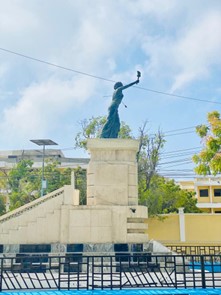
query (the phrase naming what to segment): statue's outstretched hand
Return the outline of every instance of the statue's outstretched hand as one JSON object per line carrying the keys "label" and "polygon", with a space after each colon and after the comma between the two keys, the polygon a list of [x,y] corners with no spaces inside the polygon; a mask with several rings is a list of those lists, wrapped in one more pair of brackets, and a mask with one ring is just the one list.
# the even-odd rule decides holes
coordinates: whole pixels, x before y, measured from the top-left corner
{"label": "statue's outstretched hand", "polygon": [[139,83],[139,79],[138,78],[135,82],[137,85]]}

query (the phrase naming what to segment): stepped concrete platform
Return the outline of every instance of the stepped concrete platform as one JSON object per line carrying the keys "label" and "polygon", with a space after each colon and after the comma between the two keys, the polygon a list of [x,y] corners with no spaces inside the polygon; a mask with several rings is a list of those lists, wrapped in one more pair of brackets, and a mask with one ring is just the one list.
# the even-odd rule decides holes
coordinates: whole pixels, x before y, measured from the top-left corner
{"label": "stepped concrete platform", "polygon": [[53,192],[0,217],[0,245],[7,245],[32,244],[54,244],[58,245],[71,244],[134,244],[145,243],[148,241],[147,228],[147,207],[138,205],[137,172],[137,164],[136,155],[139,143],[135,140],[105,139],[92,139],[88,141],[88,147],[91,157],[87,173],[87,205],[79,205],[79,191],[69,184]]}

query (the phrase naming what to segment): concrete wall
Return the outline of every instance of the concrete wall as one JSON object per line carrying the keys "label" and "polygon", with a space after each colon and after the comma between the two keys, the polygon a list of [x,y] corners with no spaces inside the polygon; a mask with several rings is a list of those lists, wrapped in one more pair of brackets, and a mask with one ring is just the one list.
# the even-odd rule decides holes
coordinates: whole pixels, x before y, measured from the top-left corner
{"label": "concrete wall", "polygon": [[185,216],[186,222],[186,240],[188,241],[201,243],[204,242],[221,242],[221,215],[219,214],[201,214],[197,215],[189,214]]}
{"label": "concrete wall", "polygon": [[166,215],[163,218],[165,219],[160,220],[157,218],[153,218],[149,217],[147,223],[148,221],[148,234],[150,241],[151,239],[164,242],[167,241],[179,242],[180,240],[179,219],[178,213],[170,216]]}
{"label": "concrete wall", "polygon": [[71,186],[66,186],[62,188],[17,209],[0,217],[0,244],[4,245],[21,244],[53,244],[57,243],[64,244],[86,243],[90,244],[111,243],[142,243],[147,242],[147,223],[145,223],[147,216],[147,208],[143,206],[109,206],[105,205],[89,206],[79,206],[79,192]]}
{"label": "concrete wall", "polygon": [[[177,243],[183,242],[184,243],[195,244],[199,244],[212,243],[216,244],[221,242],[221,214],[206,214],[175,214],[163,215],[160,217],[166,217],[162,220],[155,218],[148,218],[148,231],[149,239],[158,240],[164,244]],[[182,224],[182,217],[184,222]]]}

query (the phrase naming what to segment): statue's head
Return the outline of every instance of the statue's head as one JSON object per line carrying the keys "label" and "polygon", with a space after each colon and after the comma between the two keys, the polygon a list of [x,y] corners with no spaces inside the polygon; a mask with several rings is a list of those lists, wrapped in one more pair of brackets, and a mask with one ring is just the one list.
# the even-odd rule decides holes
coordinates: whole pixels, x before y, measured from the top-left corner
{"label": "statue's head", "polygon": [[114,86],[115,91],[116,89],[123,86],[122,82],[116,82]]}

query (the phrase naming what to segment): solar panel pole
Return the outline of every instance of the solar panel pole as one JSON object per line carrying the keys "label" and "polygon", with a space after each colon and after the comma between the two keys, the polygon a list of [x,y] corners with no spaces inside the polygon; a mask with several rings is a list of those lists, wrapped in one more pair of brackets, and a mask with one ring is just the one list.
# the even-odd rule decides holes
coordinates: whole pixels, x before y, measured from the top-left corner
{"label": "solar panel pole", "polygon": [[45,153],[45,146],[54,145],[59,145],[53,141],[49,139],[37,139],[35,140],[29,140],[32,142],[40,146],[43,146],[42,163],[42,171],[41,188],[41,197],[44,196],[44,191],[47,187],[47,183],[45,179],[44,178],[44,169]]}
{"label": "solar panel pole", "polygon": [[45,143],[43,146],[43,152],[42,167],[42,174],[41,189],[41,197],[44,196],[44,189],[46,189],[47,185],[45,180],[44,179],[44,166],[45,152]]}

